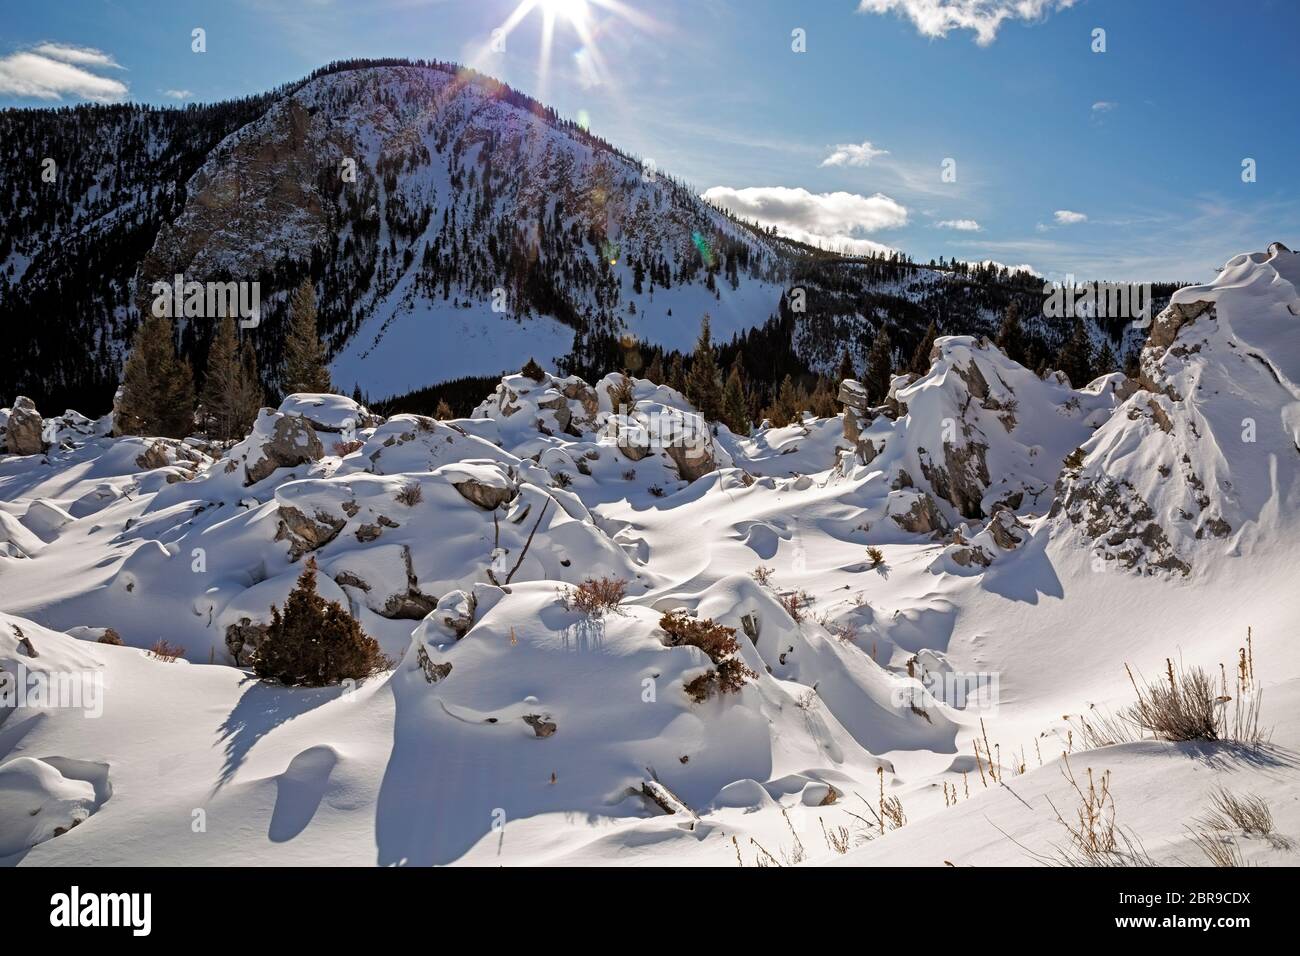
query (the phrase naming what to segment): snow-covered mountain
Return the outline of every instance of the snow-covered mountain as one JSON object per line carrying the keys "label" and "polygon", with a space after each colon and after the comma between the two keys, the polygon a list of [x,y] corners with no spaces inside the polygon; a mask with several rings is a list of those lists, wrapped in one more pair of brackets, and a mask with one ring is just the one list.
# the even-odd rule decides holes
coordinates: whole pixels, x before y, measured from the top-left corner
{"label": "snow-covered mountain", "polygon": [[[505,85],[452,64],[355,61],[326,67],[300,83],[248,100],[176,110],[88,106],[69,111],[10,111],[0,116],[0,133],[13,162],[0,163],[0,207],[8,218],[0,256],[0,320],[14,332],[0,364],[0,395],[28,394],[41,403],[106,411],[141,312],[152,307],[155,281],[258,282],[262,322],[251,334],[269,390],[278,391],[288,293],[306,276],[314,281],[337,386],[378,400],[462,376],[496,376],[532,357],[591,377],[650,364],[649,351],[689,351],[706,313],[718,342],[776,323],[750,350],[768,352],[766,361],[751,360],[750,379],[771,396],[784,376],[833,372],[847,347],[861,367],[878,330],[886,327],[904,365],[932,321],[947,334],[993,334],[1007,305],[1017,303],[1033,354],[1049,361],[1070,327],[1042,316],[1041,281],[993,267],[917,265],[900,256],[854,262],[791,242],[714,209],[692,190]],[[201,375],[216,321],[193,316],[179,323],[181,347]],[[41,191],[28,172],[34,157],[65,155],[69,141],[78,143],[51,191]],[[1098,346],[1107,336],[1123,362],[1123,326],[1090,324]]]}
{"label": "snow-covered mountain", "polygon": [[[533,370],[504,376],[468,418],[381,417],[343,396],[291,395],[230,449],[194,441],[111,437],[110,421],[42,416],[29,401],[0,412],[8,455],[0,458],[0,670],[46,688],[82,680],[81,704],[29,692],[0,715],[0,860],[12,863],[544,863],[1020,863],[1069,841],[1054,812],[1072,792],[1061,771],[1108,770],[1118,820],[1158,862],[1200,861],[1188,831],[1217,785],[1262,796],[1274,809],[1275,838],[1234,835],[1249,862],[1294,861],[1299,776],[1284,750],[1300,745],[1300,608],[1291,553],[1300,507],[1300,257],[1278,246],[1233,258],[1210,284],[1181,290],[1153,324],[1136,381],[1114,373],[1081,387],[1025,370],[980,336],[941,336],[924,375],[898,376],[884,405],[868,406],[856,381],[842,384],[843,414],[739,436],[705,421],[673,388],[611,374],[597,381]],[[317,564],[319,593],[345,607],[395,661],[393,669],[358,683],[306,690],[255,680],[245,667],[307,562]],[[1134,700],[1133,674],[1164,675],[1168,658],[1222,675],[1225,696],[1260,704],[1276,748],[1118,737],[1109,745],[1086,731]],[[692,694],[719,661],[676,639],[665,614],[733,629],[743,677],[735,693]],[[577,609],[572,589],[601,575],[626,581],[625,599],[601,617]]]}

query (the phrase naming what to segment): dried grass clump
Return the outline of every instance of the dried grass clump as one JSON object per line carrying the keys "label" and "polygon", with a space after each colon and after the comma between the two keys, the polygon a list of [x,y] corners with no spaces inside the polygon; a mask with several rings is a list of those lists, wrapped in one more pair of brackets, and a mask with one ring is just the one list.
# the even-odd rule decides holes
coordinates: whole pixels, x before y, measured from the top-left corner
{"label": "dried grass clump", "polygon": [[1212,866],[1221,868],[1242,867],[1246,865],[1239,847],[1234,839],[1215,829],[1206,827],[1196,828],[1188,827],[1189,838],[1202,852]]}
{"label": "dried grass clump", "polygon": [[621,602],[626,595],[628,583],[625,579],[613,577],[588,578],[575,587],[564,592],[562,599],[565,610],[575,610],[590,617],[601,618],[606,611],[618,613]]}
{"label": "dried grass clump", "polygon": [[409,507],[413,507],[421,502],[423,498],[421,485],[417,482],[412,482],[399,490],[395,497],[398,502]]}
{"label": "dried grass clump", "polygon": [[1167,659],[1166,679],[1140,688],[1129,669],[1129,675],[1137,695],[1137,702],[1122,711],[1121,715],[1138,727],[1162,739],[1173,741],[1215,741],[1220,739],[1216,708],[1218,698],[1212,678],[1200,667],[1192,667],[1176,673],[1171,659]]}
{"label": "dried grass clump", "polygon": [[885,562],[885,558],[883,552],[879,547],[871,546],[866,549],[871,568],[880,568],[884,566]]}
{"label": "dried grass clump", "polygon": [[[152,646],[148,652],[150,656],[160,661],[170,663],[182,659],[185,655],[183,647],[160,638]],[[118,643],[122,643],[119,637]]]}
{"label": "dried grass clump", "polygon": [[659,626],[668,634],[670,646],[691,646],[700,648],[715,666],[713,670],[699,676],[684,684],[685,691],[695,702],[700,703],[717,693],[739,692],[749,678],[757,678],[757,674],[746,666],[739,657],[739,644],[735,637],[735,629],[718,624],[711,619],[698,619],[690,617],[682,610],[664,613]]}
{"label": "dried grass clump", "polygon": [[103,635],[97,639],[97,643],[118,646],[124,645],[124,642],[119,633],[113,627],[106,627]]}
{"label": "dried grass clump", "polygon": [[1237,828],[1249,834],[1268,838],[1274,831],[1274,824],[1269,807],[1262,798],[1255,796],[1238,796],[1220,787],[1211,794],[1211,811],[1203,821],[1208,828],[1215,830],[1229,830]]}

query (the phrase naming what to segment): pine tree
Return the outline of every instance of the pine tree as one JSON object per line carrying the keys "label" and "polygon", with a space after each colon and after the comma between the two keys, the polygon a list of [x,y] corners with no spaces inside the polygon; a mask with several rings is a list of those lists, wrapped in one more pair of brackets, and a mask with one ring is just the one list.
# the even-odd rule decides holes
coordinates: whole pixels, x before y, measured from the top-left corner
{"label": "pine tree", "polygon": [[680,353],[674,353],[670,366],[667,383],[670,387],[679,392],[685,394],[687,387],[687,383],[683,360]]}
{"label": "pine tree", "polygon": [[253,658],[253,671],[261,679],[278,681],[287,685],[323,686],[347,679],[363,679],[393,664],[381,651],[376,641],[364,632],[359,622],[336,601],[327,601],[316,592],[317,567],[314,558],[309,560],[294,589],[288,596],[283,613],[273,605],[271,623]]}
{"label": "pine tree", "polygon": [[317,330],[317,312],[314,288],[309,279],[304,279],[291,296],[289,308],[290,313],[283,386],[285,394],[331,392],[331,385],[324,347]]}
{"label": "pine tree", "polygon": [[686,395],[688,399],[707,421],[716,421],[722,417],[722,387],[720,375],[711,341],[710,318],[706,313],[701,322],[701,326],[686,383]]}
{"label": "pine tree", "polygon": [[657,385],[664,384],[665,375],[661,353],[656,350],[650,364],[646,370],[644,377],[648,380]]}
{"label": "pine tree", "polygon": [[1012,301],[1007,307],[996,337],[995,344],[1008,358],[1023,365],[1029,360],[1026,351],[1025,338],[1021,324],[1017,302]]}
{"label": "pine tree", "polygon": [[939,333],[936,324],[932,319],[923,337],[916,347],[907,370],[922,377],[930,370],[930,356]]}
{"label": "pine tree", "polygon": [[171,318],[149,314],[136,331],[132,350],[125,364],[121,396],[116,404],[115,433],[183,438],[193,430],[194,392],[192,372],[188,363],[177,354]]}
{"label": "pine tree", "polygon": [[857,380],[857,373],[850,350],[845,346],[837,374],[839,381],[850,380]]}
{"label": "pine tree", "polygon": [[787,374],[783,379],[779,388],[776,400],[770,411],[769,416],[777,427],[783,427],[799,420],[804,397],[801,391],[794,383],[791,375]]}
{"label": "pine tree", "polygon": [[738,353],[730,368],[723,395],[723,411],[722,418],[732,432],[739,435],[750,435],[751,423],[749,419],[748,405],[742,373],[742,362]]}
{"label": "pine tree", "polygon": [[1071,334],[1058,352],[1056,358],[1056,367],[1065,373],[1075,388],[1082,387],[1092,380],[1093,358],[1092,343],[1082,319],[1075,317]]}
{"label": "pine tree", "polygon": [[1096,359],[1093,371],[1098,375],[1104,375],[1118,370],[1118,363],[1108,337],[1103,343],[1103,347]]}
{"label": "pine tree", "polygon": [[867,360],[866,385],[868,401],[873,405],[878,405],[884,402],[888,394],[893,372],[892,346],[887,330],[882,326],[876,336]]}
{"label": "pine tree", "polygon": [[254,367],[250,369],[247,364],[254,360],[251,345],[246,344],[241,353],[234,317],[223,318],[209,349],[207,369],[201,399],[204,431],[212,438],[223,441],[243,436],[252,425],[261,402],[261,392]]}

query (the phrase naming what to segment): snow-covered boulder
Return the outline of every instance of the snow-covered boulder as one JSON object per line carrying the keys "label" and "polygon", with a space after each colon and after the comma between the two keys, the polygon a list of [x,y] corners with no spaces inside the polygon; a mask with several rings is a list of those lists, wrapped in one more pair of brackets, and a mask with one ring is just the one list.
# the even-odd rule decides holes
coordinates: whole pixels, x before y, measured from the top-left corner
{"label": "snow-covered boulder", "polygon": [[33,757],[19,756],[0,765],[0,857],[20,852],[64,833],[86,820],[95,810],[95,794],[93,785],[86,781],[67,778],[49,763]]}

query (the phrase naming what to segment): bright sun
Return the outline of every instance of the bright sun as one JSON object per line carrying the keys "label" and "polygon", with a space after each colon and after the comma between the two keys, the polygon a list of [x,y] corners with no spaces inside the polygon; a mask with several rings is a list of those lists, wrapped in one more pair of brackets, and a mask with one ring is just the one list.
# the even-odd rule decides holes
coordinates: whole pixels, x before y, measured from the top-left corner
{"label": "bright sun", "polygon": [[[574,33],[581,46],[576,54],[589,82],[597,83],[607,78],[608,74],[596,43],[596,36],[608,28],[617,29],[619,24],[645,30],[657,29],[656,22],[638,11],[625,0],[520,0],[496,32],[505,37],[527,17],[536,12],[541,14],[541,30],[537,72],[544,87],[549,72],[552,48],[556,41],[557,25]],[[605,22],[598,26],[596,22],[598,11]]]}
{"label": "bright sun", "polygon": [[575,25],[583,23],[587,20],[588,14],[586,0],[539,0],[539,5],[548,16],[562,18]]}

